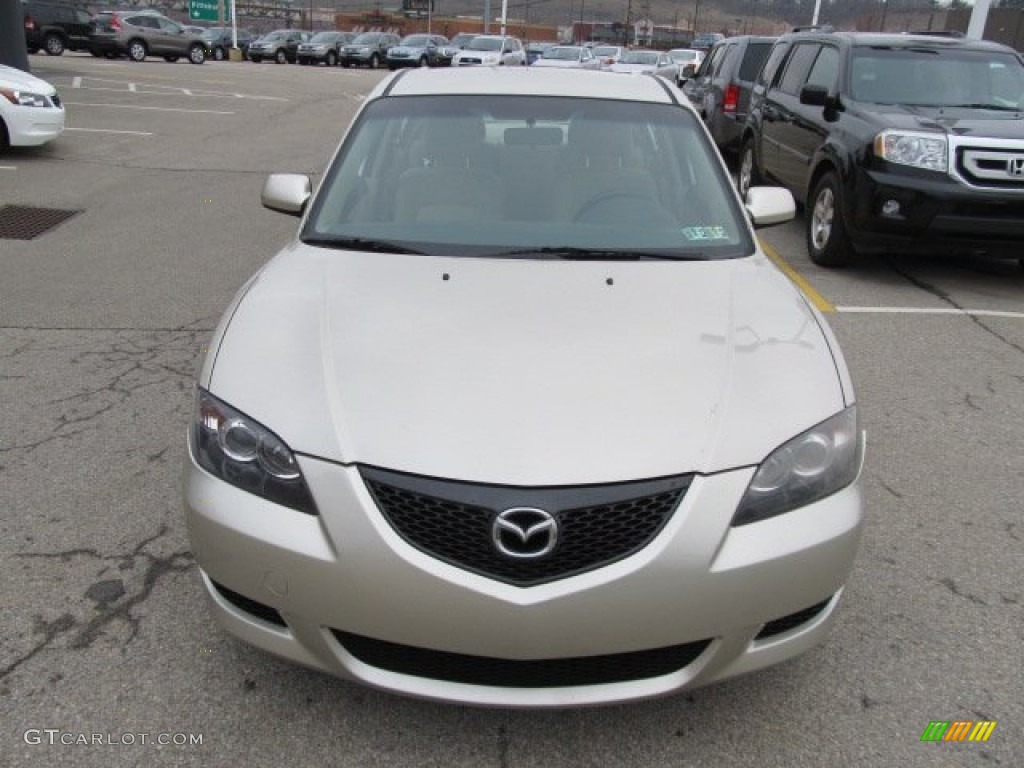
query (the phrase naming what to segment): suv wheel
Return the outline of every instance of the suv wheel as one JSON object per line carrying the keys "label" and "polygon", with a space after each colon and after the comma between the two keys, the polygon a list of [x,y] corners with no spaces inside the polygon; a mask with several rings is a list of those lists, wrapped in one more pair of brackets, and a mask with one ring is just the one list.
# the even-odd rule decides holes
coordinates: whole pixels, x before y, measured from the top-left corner
{"label": "suv wheel", "polygon": [[226,56],[225,51],[223,47],[217,46],[214,50],[214,57],[216,61],[221,61],[225,60]]}
{"label": "suv wheel", "polygon": [[842,215],[842,193],[838,178],[834,172],[828,172],[819,179],[814,188],[805,212],[807,249],[811,260],[818,265],[828,267],[837,267],[847,265],[853,260],[854,252],[848,239]]}
{"label": "suv wheel", "polygon": [[429,66],[429,62],[427,56],[421,56],[417,65],[422,68]]}
{"label": "suv wheel", "polygon": [[373,69],[377,69],[381,66],[381,61],[380,57],[377,53],[373,53],[371,57],[369,63],[369,67]]}
{"label": "suv wheel", "polygon": [[132,40],[128,45],[127,50],[129,58],[135,62],[141,62],[147,57],[147,49],[145,43],[140,40]]}
{"label": "suv wheel", "polygon": [[328,67],[332,67],[336,66],[337,62],[337,57],[334,51],[328,51],[326,58],[326,64]]}
{"label": "suv wheel", "polygon": [[200,65],[205,62],[205,49],[203,45],[195,44],[189,47],[188,55],[189,61],[193,64]]}
{"label": "suv wheel", "polygon": [[749,137],[742,146],[737,177],[737,187],[741,198],[745,201],[747,193],[751,187],[760,184],[761,180],[757,168],[753,140]]}
{"label": "suv wheel", "polygon": [[287,63],[287,55],[285,49],[277,49],[275,56],[275,62],[278,64],[283,64]]}
{"label": "suv wheel", "polygon": [[64,42],[60,36],[56,34],[50,33],[44,38],[44,48],[47,54],[51,56],[61,56],[65,49]]}

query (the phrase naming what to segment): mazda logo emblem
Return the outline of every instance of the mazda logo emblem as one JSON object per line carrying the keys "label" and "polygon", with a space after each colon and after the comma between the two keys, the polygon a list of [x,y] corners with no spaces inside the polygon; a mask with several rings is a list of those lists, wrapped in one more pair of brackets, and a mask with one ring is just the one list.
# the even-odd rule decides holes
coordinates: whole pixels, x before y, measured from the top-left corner
{"label": "mazda logo emblem", "polygon": [[1015,157],[1007,160],[1007,174],[1010,176],[1019,177],[1024,176],[1024,157]]}
{"label": "mazda logo emblem", "polygon": [[497,550],[508,557],[518,559],[533,559],[549,554],[557,545],[559,528],[557,519],[550,513],[541,509],[526,507],[517,507],[504,510],[495,517],[492,527],[492,542]]}

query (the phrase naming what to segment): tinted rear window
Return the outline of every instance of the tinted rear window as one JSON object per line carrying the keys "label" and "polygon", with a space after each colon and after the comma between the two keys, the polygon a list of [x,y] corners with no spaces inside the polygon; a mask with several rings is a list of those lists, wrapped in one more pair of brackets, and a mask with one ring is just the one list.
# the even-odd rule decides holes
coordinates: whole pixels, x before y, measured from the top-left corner
{"label": "tinted rear window", "polygon": [[747,49],[739,68],[738,79],[745,81],[753,81],[759,72],[772,46],[771,42],[764,42],[762,43],[752,43],[748,45]]}

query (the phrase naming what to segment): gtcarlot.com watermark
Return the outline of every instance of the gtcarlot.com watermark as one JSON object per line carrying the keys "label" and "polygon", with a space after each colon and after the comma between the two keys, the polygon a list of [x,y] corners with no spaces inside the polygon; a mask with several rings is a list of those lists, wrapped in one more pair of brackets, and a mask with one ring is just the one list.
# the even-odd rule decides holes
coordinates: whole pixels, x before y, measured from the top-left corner
{"label": "gtcarlot.com watermark", "polygon": [[112,733],[75,732],[51,728],[31,728],[24,731],[23,740],[27,745],[102,746],[195,746],[203,745],[203,734],[162,732]]}

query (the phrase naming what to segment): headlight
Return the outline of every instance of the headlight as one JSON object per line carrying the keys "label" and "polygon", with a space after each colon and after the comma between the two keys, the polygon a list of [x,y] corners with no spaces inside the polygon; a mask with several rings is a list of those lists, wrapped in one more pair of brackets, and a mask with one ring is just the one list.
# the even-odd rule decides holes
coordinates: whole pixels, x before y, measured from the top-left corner
{"label": "headlight", "polygon": [[738,526],[760,521],[792,510],[823,498],[842,489],[855,480],[861,463],[862,445],[856,406],[850,407],[784,444],[771,453],[761,464],[753,476],[733,518],[732,525]]}
{"label": "headlight", "polygon": [[49,104],[46,96],[42,94],[12,89],[8,89],[0,88],[0,95],[3,95],[10,102],[15,105],[30,107],[47,107]]}
{"label": "headlight", "polygon": [[946,173],[948,167],[947,144],[946,137],[942,134],[885,130],[879,133],[874,139],[874,149],[875,155],[890,162]]}
{"label": "headlight", "polygon": [[260,423],[237,411],[202,389],[198,389],[192,427],[192,448],[195,459],[205,470],[228,483],[279,504],[309,514],[318,515],[315,505],[293,454],[284,442]]}

